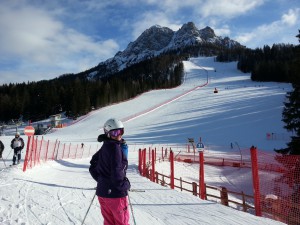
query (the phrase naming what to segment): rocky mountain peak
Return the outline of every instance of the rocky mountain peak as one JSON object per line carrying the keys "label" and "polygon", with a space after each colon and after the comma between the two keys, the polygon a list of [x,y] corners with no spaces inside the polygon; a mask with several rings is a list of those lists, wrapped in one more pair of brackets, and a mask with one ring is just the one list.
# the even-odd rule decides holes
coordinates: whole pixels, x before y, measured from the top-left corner
{"label": "rocky mountain peak", "polygon": [[206,40],[210,38],[215,38],[216,36],[213,29],[208,26],[204,28],[205,29],[200,30],[200,35]]}
{"label": "rocky mountain peak", "polygon": [[162,27],[158,25],[151,26],[150,28],[145,30],[135,41],[129,43],[127,47],[124,51],[120,51],[113,57],[99,64],[99,76],[105,76],[121,70],[125,68],[168,51],[182,49],[199,44],[203,44],[207,43],[221,46],[229,48],[236,46],[241,46],[239,43],[233,40],[216,36],[213,29],[207,26],[203,29],[199,30],[193,22],[188,22],[181,27],[178,31],[174,31],[167,27]]}
{"label": "rocky mountain peak", "polygon": [[170,42],[168,47],[171,48],[189,45],[189,44],[193,44],[197,42],[201,42],[202,40],[200,36],[199,30],[198,30],[193,22],[189,22],[189,23],[183,25],[173,36],[173,38],[171,44]]}
{"label": "rocky mountain peak", "polygon": [[183,26],[179,29],[182,30],[187,30],[185,31],[193,30],[197,30],[197,28],[193,22],[189,22],[185,24],[183,24]]}
{"label": "rocky mountain peak", "polygon": [[136,53],[140,53],[144,50],[153,51],[158,51],[160,50],[169,43],[174,33],[175,32],[166,27],[162,27],[158,25],[155,25],[146,30],[138,37],[136,41],[130,43],[124,52],[128,52],[133,51]]}

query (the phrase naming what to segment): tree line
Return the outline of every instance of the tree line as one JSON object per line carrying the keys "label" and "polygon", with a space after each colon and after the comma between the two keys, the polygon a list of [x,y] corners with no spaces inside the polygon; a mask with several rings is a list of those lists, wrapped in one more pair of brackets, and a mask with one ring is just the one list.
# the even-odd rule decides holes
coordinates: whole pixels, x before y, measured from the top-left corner
{"label": "tree line", "polygon": [[18,119],[35,121],[45,119],[51,115],[59,113],[62,111],[66,112],[67,116],[74,117],[86,114],[93,109],[102,107],[132,98],[144,92],[155,89],[170,88],[180,85],[183,77],[183,65],[181,57],[175,55],[168,54],[152,59],[146,60],[110,76],[98,79],[88,77],[90,70],[77,74],[66,74],[54,79],[35,82],[8,84],[0,86],[0,121],[7,122],[12,119]]}
{"label": "tree line", "polygon": [[287,82],[291,82],[291,77],[293,72],[290,67],[291,63],[295,58],[297,47],[293,45],[287,44],[275,44],[271,47],[267,45],[262,48],[258,48],[254,50],[246,49],[240,57],[237,67],[240,70],[244,72],[251,72],[251,79],[255,81],[266,81]]}

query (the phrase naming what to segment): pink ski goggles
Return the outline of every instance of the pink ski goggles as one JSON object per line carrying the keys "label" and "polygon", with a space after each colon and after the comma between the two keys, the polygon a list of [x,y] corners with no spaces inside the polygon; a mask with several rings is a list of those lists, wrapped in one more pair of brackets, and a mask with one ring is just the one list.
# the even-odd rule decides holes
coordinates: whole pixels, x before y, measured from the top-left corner
{"label": "pink ski goggles", "polygon": [[109,135],[113,137],[117,137],[117,136],[125,134],[124,133],[124,128],[120,128],[122,129],[117,129],[109,131]]}

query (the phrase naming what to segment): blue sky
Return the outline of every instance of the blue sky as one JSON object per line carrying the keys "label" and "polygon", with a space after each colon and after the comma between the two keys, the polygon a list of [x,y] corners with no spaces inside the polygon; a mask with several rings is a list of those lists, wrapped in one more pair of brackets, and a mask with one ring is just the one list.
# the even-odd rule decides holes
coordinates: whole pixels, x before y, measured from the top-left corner
{"label": "blue sky", "polygon": [[300,0],[172,0],[50,0],[2,0],[0,4],[0,28],[1,32],[0,39],[0,84],[9,83],[16,83],[46,79],[50,79],[66,73],[77,73],[95,66],[99,63],[114,56],[118,51],[123,51],[131,41],[135,40],[143,31],[156,24],[167,27],[176,31],[184,24],[191,21],[200,29],[209,26],[213,28],[217,36],[227,36],[250,48],[261,47],[265,45],[271,46],[275,43],[283,43],[298,44],[296,36],[300,27]]}

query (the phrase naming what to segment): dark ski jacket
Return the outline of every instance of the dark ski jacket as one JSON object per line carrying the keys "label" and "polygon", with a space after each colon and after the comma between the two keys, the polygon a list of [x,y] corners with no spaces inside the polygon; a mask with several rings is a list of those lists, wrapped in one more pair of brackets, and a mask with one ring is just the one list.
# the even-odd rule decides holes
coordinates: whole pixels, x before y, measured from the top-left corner
{"label": "dark ski jacket", "polygon": [[[20,137],[18,138],[13,138],[11,142],[11,148],[19,151],[23,149],[24,147],[24,140]],[[16,142],[19,143],[15,145],[14,143]]]}
{"label": "dark ski jacket", "polygon": [[5,148],[4,145],[0,139],[0,152],[3,152],[4,148]]}
{"label": "dark ski jacket", "polygon": [[93,155],[90,164],[89,171],[91,175],[97,183],[96,195],[101,197],[110,198],[118,198],[127,196],[130,188],[130,183],[126,175],[128,165],[128,161],[122,150],[121,146],[121,142],[109,138],[104,134],[98,136],[98,141],[103,143],[102,147]]}

